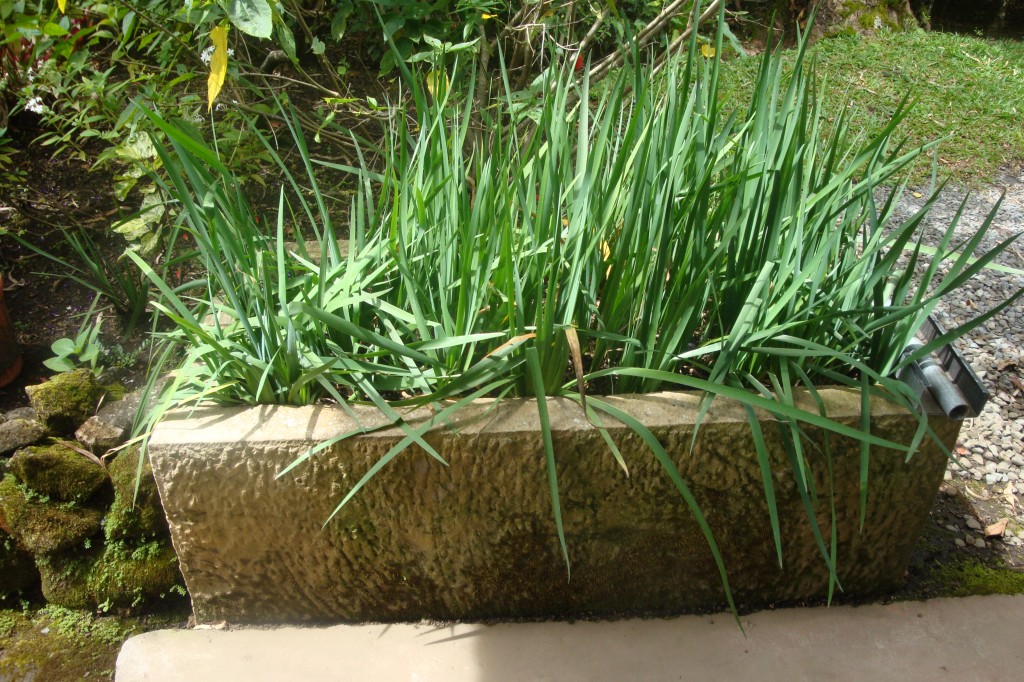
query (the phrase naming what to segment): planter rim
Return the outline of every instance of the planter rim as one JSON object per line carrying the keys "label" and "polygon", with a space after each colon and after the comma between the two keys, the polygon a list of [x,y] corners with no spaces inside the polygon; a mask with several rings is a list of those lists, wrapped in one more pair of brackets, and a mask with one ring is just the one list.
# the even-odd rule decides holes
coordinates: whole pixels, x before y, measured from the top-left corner
{"label": "planter rim", "polygon": [[[377,429],[359,436],[364,438],[391,437],[400,431],[376,407],[369,405],[328,405],[286,406],[282,405],[226,406],[204,404],[170,411],[153,430],[150,446],[178,445],[193,442],[201,430],[203,443],[234,443],[242,440],[291,442],[328,440],[359,426]],[[507,433],[541,429],[535,398],[481,398],[460,410],[449,419],[449,425],[436,425],[430,432],[453,428],[466,435]],[[668,391],[651,393],[605,396],[601,398],[651,427],[667,427],[690,421],[704,394],[699,391]],[[846,387],[824,387],[817,391],[829,418],[839,421],[859,423],[861,412],[860,390]],[[553,434],[594,430],[576,400],[556,396],[546,399]],[[740,402],[719,396],[713,402],[702,423],[747,423],[749,416]],[[871,405],[872,418],[908,415],[906,408],[880,398],[872,398]],[[796,406],[817,413],[817,406],[805,389],[794,392]],[[425,407],[404,414],[406,422],[414,424],[431,416]],[[628,430],[627,426],[609,416],[602,415],[602,424],[611,431]],[[755,407],[755,412],[761,420],[770,417],[766,411]]]}

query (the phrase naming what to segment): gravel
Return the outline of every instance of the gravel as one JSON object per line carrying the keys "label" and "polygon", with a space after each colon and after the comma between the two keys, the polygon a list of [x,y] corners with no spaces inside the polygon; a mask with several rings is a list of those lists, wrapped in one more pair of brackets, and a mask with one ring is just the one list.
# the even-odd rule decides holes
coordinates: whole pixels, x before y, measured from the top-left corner
{"label": "gravel", "polygon": [[[957,452],[958,461],[949,463],[946,481],[972,483],[975,496],[998,497],[1005,501],[1004,511],[1011,520],[1011,527],[1024,528],[1024,387],[1024,300],[1024,296],[1000,313],[963,337],[956,344],[992,395],[981,415],[964,423]],[[978,252],[984,252],[1016,234],[1024,231],[1024,171],[1003,176],[997,185],[984,188],[968,195],[961,189],[947,188],[933,207],[925,224],[925,243],[934,247],[963,204],[963,213],[955,232],[958,243],[974,235],[1003,193],[1002,203]],[[960,289],[946,295],[935,312],[936,319],[949,330],[1001,304],[1024,286],[1024,237],[1013,243],[993,262],[1011,271],[985,268]],[[894,218],[898,220],[911,216],[926,203],[927,191],[907,191],[897,206]],[[1020,541],[1011,530],[1005,536]],[[969,539],[963,546],[978,543]],[[976,490],[982,483],[988,490]]]}

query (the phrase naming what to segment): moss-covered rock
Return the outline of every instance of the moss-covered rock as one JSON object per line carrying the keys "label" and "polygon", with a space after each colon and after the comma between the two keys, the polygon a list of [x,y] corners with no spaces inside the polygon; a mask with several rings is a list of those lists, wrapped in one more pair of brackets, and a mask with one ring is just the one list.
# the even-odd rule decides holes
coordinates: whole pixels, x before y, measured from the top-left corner
{"label": "moss-covered rock", "polygon": [[140,454],[138,446],[122,451],[107,467],[114,489],[114,501],[105,519],[104,530],[108,542],[123,541],[134,541],[169,537],[167,523],[149,462],[144,461],[137,496],[135,490]]}
{"label": "moss-covered rock", "polygon": [[26,592],[32,589],[39,584],[40,578],[31,555],[18,547],[13,537],[0,530],[0,606],[8,606]]}
{"label": "moss-covered rock", "polygon": [[13,456],[9,463],[9,470],[26,486],[35,493],[61,501],[83,502],[93,497],[97,491],[107,483],[109,479],[106,471],[96,462],[66,446],[65,445],[34,446],[22,449]]}
{"label": "moss-covered rock", "polygon": [[108,403],[122,400],[126,396],[127,390],[123,384],[119,382],[113,382],[102,384],[101,387],[106,394],[104,402]]}
{"label": "moss-covered rock", "polygon": [[24,387],[39,420],[49,433],[57,435],[69,434],[92,415],[103,393],[103,389],[98,383],[92,372],[87,369],[78,369],[55,376],[43,384]]}
{"label": "moss-covered rock", "polygon": [[96,594],[98,603],[121,607],[135,607],[147,604],[153,604],[175,592],[184,594],[183,580],[179,568],[177,556],[168,541],[150,543],[130,550],[120,543],[108,545],[100,563],[95,566],[90,578],[90,588]]}
{"label": "moss-covered rock", "polygon": [[0,482],[0,513],[3,528],[13,535],[24,548],[34,554],[48,554],[83,545],[100,531],[103,513],[96,509],[78,506],[73,503],[55,503],[25,488],[9,473]]}
{"label": "moss-covered rock", "polygon": [[176,556],[169,544],[153,542],[133,550],[118,542],[87,553],[62,553],[36,559],[42,581],[42,592],[48,602],[69,608],[123,607],[132,608],[155,603],[173,594],[182,594],[184,590]]}
{"label": "moss-covered rock", "polygon": [[71,609],[93,610],[99,604],[90,588],[89,580],[93,567],[101,558],[103,552],[99,547],[87,551],[66,552],[36,557],[36,564],[41,577],[42,595],[48,603]]}

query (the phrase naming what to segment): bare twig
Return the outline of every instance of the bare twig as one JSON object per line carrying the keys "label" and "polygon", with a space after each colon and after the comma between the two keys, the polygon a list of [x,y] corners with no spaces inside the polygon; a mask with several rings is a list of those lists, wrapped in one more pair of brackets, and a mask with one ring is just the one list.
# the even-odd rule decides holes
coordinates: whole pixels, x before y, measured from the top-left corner
{"label": "bare twig", "polygon": [[[332,65],[328,62],[324,53],[316,54],[318,62],[330,80],[335,92],[339,92],[343,89],[342,85],[337,76]],[[314,45],[314,37],[303,16],[300,8],[295,0],[287,0],[290,7],[309,44]]]}
{"label": "bare twig", "polygon": [[[653,36],[662,30],[679,11],[685,0],[675,0],[639,32],[635,41],[637,45],[641,46]],[[629,45],[621,45],[617,50],[591,68],[588,75],[592,83],[605,76],[611,69],[621,66],[624,62]],[[685,32],[673,41],[670,51],[676,48],[691,35],[694,26],[698,27],[718,12],[722,0],[714,0],[700,16],[696,22],[692,22]]]}
{"label": "bare twig", "polygon": [[[680,49],[684,42],[688,40],[694,29],[692,24],[671,43],[668,49],[656,58],[654,66],[654,73],[657,73],[663,66],[669,55]],[[706,21],[712,9],[716,9],[721,0],[716,0],[698,19],[697,26]]]}
{"label": "bare twig", "polygon": [[607,7],[600,12],[580,43],[576,51],[577,56],[584,54],[587,47],[589,46],[597,32],[603,24],[610,11]]}

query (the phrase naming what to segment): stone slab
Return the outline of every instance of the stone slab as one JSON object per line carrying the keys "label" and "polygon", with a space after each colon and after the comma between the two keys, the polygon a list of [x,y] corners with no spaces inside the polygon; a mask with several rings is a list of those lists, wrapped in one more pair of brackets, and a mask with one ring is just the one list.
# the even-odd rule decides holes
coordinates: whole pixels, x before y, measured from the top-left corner
{"label": "stone slab", "polygon": [[1001,682],[1020,679],[1024,663],[1021,635],[1024,630],[1024,596],[989,596],[864,606],[777,610],[744,616],[745,637],[729,614],[607,622],[545,623],[446,626],[425,624],[341,626],[319,629],[164,630],[136,636],[124,643],[116,665],[115,682],[254,682],[292,680],[315,682],[421,680],[425,682],[514,682],[539,680],[592,682],[634,680],[664,680],[790,682],[833,680],[898,680],[902,682]]}

